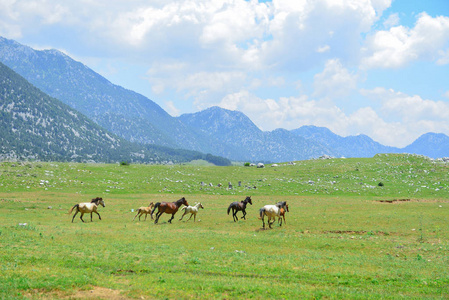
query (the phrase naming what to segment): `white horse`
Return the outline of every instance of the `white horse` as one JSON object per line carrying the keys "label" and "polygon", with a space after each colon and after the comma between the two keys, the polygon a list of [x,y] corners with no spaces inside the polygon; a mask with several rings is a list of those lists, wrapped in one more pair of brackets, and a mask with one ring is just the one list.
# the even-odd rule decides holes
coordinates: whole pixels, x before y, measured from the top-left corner
{"label": "white horse", "polygon": [[154,219],[152,214],[151,213],[152,210],[154,206],[154,204],[155,203],[151,202],[148,207],[140,207],[137,211],[137,213],[133,219],[134,220],[138,215],[139,217],[139,222],[140,220],[141,215],[145,214],[145,221],[149,213],[151,217],[151,219]]}
{"label": "white horse", "polygon": [[199,208],[204,209],[204,208],[201,203],[197,203],[193,206],[185,206],[181,209],[184,210],[184,214],[182,216],[179,220],[182,220],[185,214],[189,213],[191,214],[188,220],[186,221],[189,221],[193,215],[194,217],[194,223],[196,220],[196,215],[198,212]]}
{"label": "white horse", "polygon": [[69,211],[69,215],[76,207],[76,211],[74,215],[73,214],[72,222],[73,224],[73,221],[78,212],[81,212],[80,219],[84,222],[83,218],[82,218],[85,213],[90,213],[91,217],[91,223],[92,221],[92,214],[93,212],[97,214],[98,215],[100,220],[101,220],[101,215],[97,212],[97,208],[99,204],[105,207],[105,205],[104,200],[100,197],[99,197],[92,199],[91,203],[81,203],[74,205]]}
{"label": "white horse", "polygon": [[[273,228],[270,226],[276,221],[276,217],[279,218],[281,217],[280,212],[281,214],[281,208],[287,209],[286,208],[286,202],[280,202],[275,205],[266,205],[262,208],[260,210],[260,215],[259,220],[260,218],[263,222],[263,228],[265,228],[264,216],[268,216],[268,222],[269,228]],[[273,220],[274,221],[270,222],[272,218]],[[282,224],[279,225],[282,226]]]}

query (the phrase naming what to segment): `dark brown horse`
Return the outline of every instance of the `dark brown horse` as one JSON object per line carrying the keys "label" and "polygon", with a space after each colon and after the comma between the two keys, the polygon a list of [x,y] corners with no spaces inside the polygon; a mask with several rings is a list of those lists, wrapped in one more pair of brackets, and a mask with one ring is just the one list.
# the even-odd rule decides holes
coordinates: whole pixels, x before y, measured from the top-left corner
{"label": "dark brown horse", "polygon": [[157,202],[151,212],[151,216],[158,207],[158,211],[156,215],[155,224],[157,224],[160,216],[164,213],[171,214],[172,214],[172,217],[168,221],[170,224],[173,219],[175,214],[183,203],[186,207],[187,206],[189,205],[184,196],[182,198],[178,200],[175,202]]}
{"label": "dark brown horse", "polygon": [[250,196],[248,197],[246,197],[246,199],[240,202],[232,202],[228,208],[227,211],[228,216],[232,208],[232,213],[234,222],[236,222],[238,219],[236,215],[236,214],[238,211],[242,211],[243,212],[243,216],[242,218],[246,220],[246,207],[248,203],[252,205],[252,201]]}

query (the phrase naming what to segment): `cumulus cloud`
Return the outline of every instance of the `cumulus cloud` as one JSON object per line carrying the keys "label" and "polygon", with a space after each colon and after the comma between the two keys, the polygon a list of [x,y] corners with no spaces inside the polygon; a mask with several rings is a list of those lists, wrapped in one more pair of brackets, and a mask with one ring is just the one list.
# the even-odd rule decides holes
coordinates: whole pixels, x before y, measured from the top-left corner
{"label": "cumulus cloud", "polygon": [[[391,120],[389,124],[395,124],[395,130],[390,132],[389,135],[394,137],[391,142],[391,145],[398,145],[405,146],[421,135],[428,132],[441,132],[449,134],[449,125],[447,121],[449,117],[449,105],[447,102],[424,99],[416,95],[411,96],[404,93],[395,91],[393,89],[378,88],[370,90],[360,90],[361,95],[368,97],[381,103],[381,108],[379,112],[383,120]],[[388,135],[380,138],[385,139]]]}
{"label": "cumulus cloud", "polygon": [[316,74],[314,77],[314,85],[315,91],[314,96],[329,97],[335,98],[339,97],[343,97],[347,95],[356,88],[358,76],[349,72],[341,63],[338,59],[331,59],[326,62],[325,67],[322,73]]}
{"label": "cumulus cloud", "polygon": [[398,25],[400,20],[399,15],[398,13],[392,13],[394,14],[390,14],[388,18],[383,22],[384,27],[386,28],[390,28],[394,26]]}
{"label": "cumulus cloud", "polygon": [[305,95],[294,97],[282,97],[278,99],[263,99],[254,95],[247,91],[242,91],[225,96],[218,105],[221,107],[232,110],[238,110],[243,112],[261,129],[267,131],[273,130],[277,128],[294,129],[301,127],[303,125],[310,125],[327,126],[340,119],[345,119],[343,112],[334,105],[329,105],[328,101],[311,100]]}
{"label": "cumulus cloud", "polygon": [[421,13],[418,18],[414,27],[412,29],[402,26],[395,26],[386,31],[379,31],[367,39],[364,58],[362,62],[363,67],[368,68],[397,68],[402,67],[415,60],[423,60],[438,61],[438,63],[443,64],[448,62],[449,40],[449,17],[439,16],[434,18],[425,13]]}

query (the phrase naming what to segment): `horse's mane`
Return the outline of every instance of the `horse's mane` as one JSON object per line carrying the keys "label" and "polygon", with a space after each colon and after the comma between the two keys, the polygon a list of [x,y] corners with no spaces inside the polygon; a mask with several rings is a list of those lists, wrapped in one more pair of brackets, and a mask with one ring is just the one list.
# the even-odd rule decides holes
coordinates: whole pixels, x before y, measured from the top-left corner
{"label": "horse's mane", "polygon": [[182,198],[176,201],[176,203],[177,203],[181,202],[186,201],[185,197],[182,197]]}
{"label": "horse's mane", "polygon": [[280,208],[282,207],[283,208],[287,205],[287,201],[282,201],[284,202],[279,202],[275,205]]}
{"label": "horse's mane", "polygon": [[97,197],[93,199],[92,198],[91,203],[96,203],[100,201],[101,200],[103,199],[101,197]]}

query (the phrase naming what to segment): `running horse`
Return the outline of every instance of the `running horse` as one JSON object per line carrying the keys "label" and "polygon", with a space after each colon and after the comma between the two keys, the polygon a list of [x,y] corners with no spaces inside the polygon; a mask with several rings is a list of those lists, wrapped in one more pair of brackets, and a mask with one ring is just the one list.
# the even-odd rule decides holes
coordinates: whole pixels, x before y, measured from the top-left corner
{"label": "running horse", "polygon": [[76,207],[76,211],[74,215],[73,214],[72,222],[73,224],[74,219],[78,212],[80,212],[81,213],[80,218],[82,222],[86,222],[82,218],[85,213],[90,213],[91,219],[91,223],[92,221],[92,214],[93,212],[97,214],[98,216],[101,221],[101,217],[97,210],[98,205],[102,205],[104,208],[105,206],[104,200],[100,197],[96,198],[92,199],[90,203],[80,203],[75,205],[70,209],[68,214],[71,214]]}
{"label": "running horse", "polygon": [[199,209],[199,208],[204,209],[204,208],[201,203],[197,203],[193,206],[186,206],[181,209],[182,210],[184,210],[184,215],[183,213],[182,217],[178,220],[181,221],[185,215],[189,213],[191,214],[188,220],[186,221],[189,221],[193,215],[194,217],[194,223],[196,220],[196,214],[198,213]]}
{"label": "running horse", "polygon": [[157,207],[158,210],[155,221],[154,223],[157,224],[160,217],[163,213],[172,214],[172,216],[169,220],[168,222],[171,223],[171,222],[174,218],[175,213],[176,213],[181,205],[189,206],[188,202],[186,201],[185,197],[182,197],[182,198],[174,202],[157,202],[151,212],[151,216],[153,214]]}
{"label": "running horse", "polygon": [[[268,222],[269,228],[273,228],[270,226],[275,222],[276,218],[280,218],[281,209],[287,210],[288,212],[288,207],[286,201],[282,202],[278,202],[277,204],[273,205],[266,205],[262,208],[260,210],[260,215],[259,219],[261,219],[263,223],[263,228],[265,228],[264,216],[268,216]],[[271,223],[270,220],[273,219]],[[282,226],[282,223],[279,225]]]}
{"label": "running horse", "polygon": [[139,216],[139,220],[140,222],[140,218],[144,213],[145,215],[145,220],[146,222],[147,215],[150,214],[151,218],[152,219],[153,219],[153,215],[151,213],[153,206],[154,208],[154,204],[155,203],[151,202],[148,207],[141,207],[137,209],[137,213],[133,219],[133,221],[138,216]]}
{"label": "running horse", "polygon": [[239,219],[238,218],[236,215],[238,211],[242,211],[244,213],[243,214],[242,218],[246,220],[246,207],[248,203],[252,205],[252,201],[250,196],[248,197],[246,197],[246,199],[240,202],[232,202],[229,206],[227,210],[227,212],[228,216],[232,208],[232,213],[234,222],[235,222]]}

